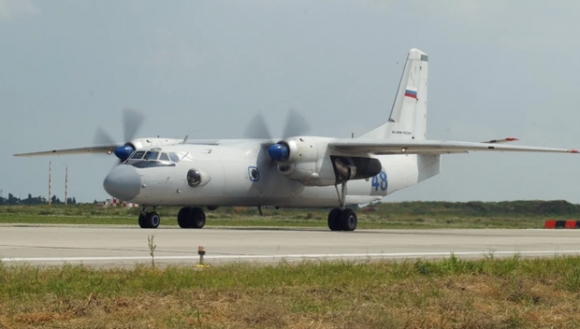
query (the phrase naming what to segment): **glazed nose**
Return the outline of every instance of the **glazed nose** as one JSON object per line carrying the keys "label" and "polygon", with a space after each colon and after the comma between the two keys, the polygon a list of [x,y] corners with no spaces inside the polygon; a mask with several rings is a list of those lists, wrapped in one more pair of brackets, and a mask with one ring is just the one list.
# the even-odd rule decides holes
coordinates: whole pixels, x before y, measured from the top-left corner
{"label": "glazed nose", "polygon": [[133,166],[127,165],[118,165],[112,169],[110,173],[106,177],[103,183],[104,188],[108,194],[122,201],[131,201],[139,194],[141,186],[141,178],[137,171]]}

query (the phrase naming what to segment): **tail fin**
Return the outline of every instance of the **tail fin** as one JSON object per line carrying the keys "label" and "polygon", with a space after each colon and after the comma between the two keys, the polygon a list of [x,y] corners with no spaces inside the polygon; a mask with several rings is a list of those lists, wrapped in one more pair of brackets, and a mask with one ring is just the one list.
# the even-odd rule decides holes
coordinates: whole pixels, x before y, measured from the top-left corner
{"label": "tail fin", "polygon": [[360,138],[392,139],[405,140],[413,139],[418,140],[422,140],[426,139],[426,117],[427,101],[428,55],[417,49],[411,49],[409,52],[388,122],[364,135]]}

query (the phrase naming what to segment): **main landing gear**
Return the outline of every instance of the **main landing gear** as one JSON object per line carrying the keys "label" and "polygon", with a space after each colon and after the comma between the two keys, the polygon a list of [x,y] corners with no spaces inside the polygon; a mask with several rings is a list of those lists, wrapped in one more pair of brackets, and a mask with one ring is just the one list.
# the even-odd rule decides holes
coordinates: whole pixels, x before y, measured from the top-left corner
{"label": "main landing gear", "polygon": [[341,184],[341,191],[339,192],[338,188],[339,187],[335,186],[337,191],[341,208],[335,208],[331,210],[328,216],[328,226],[331,231],[353,231],[356,229],[358,220],[355,212],[351,209],[347,209],[345,201],[347,190],[346,182]]}
{"label": "main landing gear", "polygon": [[[204,227],[206,221],[206,217],[204,212],[201,208],[195,207],[183,207],[179,212],[177,217],[178,223],[181,228],[193,228],[200,229]],[[158,227],[160,223],[160,217],[158,213],[154,211],[150,212],[146,206],[142,206],[138,220],[139,226],[142,228],[150,229],[154,229]],[[213,207],[211,208],[215,209],[218,207]]]}
{"label": "main landing gear", "polygon": [[344,210],[337,208],[333,208],[330,212],[328,216],[328,226],[331,231],[354,231],[357,226],[357,217],[355,212],[351,209],[344,209]]}
{"label": "main landing gear", "polygon": [[204,227],[206,221],[206,217],[204,212],[202,208],[196,207],[183,207],[179,212],[177,217],[178,223],[181,228],[191,228],[200,229]]}
{"label": "main landing gear", "polygon": [[151,212],[147,211],[147,206],[142,206],[138,220],[139,226],[142,228],[150,229],[154,229],[158,227],[160,223],[160,216],[155,211]]}

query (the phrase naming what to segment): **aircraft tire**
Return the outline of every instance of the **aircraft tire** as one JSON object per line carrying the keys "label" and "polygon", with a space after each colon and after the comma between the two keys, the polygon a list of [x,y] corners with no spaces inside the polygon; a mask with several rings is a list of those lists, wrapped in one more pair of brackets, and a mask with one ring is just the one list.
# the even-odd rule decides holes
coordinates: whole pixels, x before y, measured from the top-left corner
{"label": "aircraft tire", "polygon": [[338,208],[334,208],[329,212],[328,219],[328,226],[331,231],[337,231],[341,230],[340,221],[341,215],[343,211],[342,210]]}
{"label": "aircraft tire", "polygon": [[344,209],[341,214],[339,221],[340,229],[344,231],[353,231],[356,229],[358,221],[356,213],[351,209]]}
{"label": "aircraft tire", "polygon": [[180,228],[192,228],[191,223],[193,222],[190,220],[192,209],[191,207],[184,207],[180,209],[180,210],[177,217],[178,225],[179,223]]}
{"label": "aircraft tire", "polygon": [[191,224],[191,228],[198,229],[199,229],[203,228],[206,222],[206,217],[204,212],[202,208],[201,208],[196,207],[191,210],[190,214],[189,221]]}
{"label": "aircraft tire", "polygon": [[160,222],[160,216],[155,212],[149,212],[145,217],[145,222],[146,228],[155,229],[159,226]]}
{"label": "aircraft tire", "polygon": [[148,228],[146,222],[146,217],[142,214],[140,214],[138,218],[138,223],[140,228]]}

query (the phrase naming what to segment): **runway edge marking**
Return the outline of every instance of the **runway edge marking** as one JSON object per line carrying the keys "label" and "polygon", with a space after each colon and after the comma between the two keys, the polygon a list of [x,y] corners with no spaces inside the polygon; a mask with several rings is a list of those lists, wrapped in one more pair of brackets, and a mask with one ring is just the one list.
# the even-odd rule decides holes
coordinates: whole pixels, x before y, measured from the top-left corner
{"label": "runway edge marking", "polygon": [[[442,256],[452,256],[450,255],[463,256],[510,255],[549,255],[572,254],[580,254],[580,250],[554,250],[550,251],[543,250],[539,251],[477,251],[455,252],[422,252],[400,253],[363,253],[341,254],[298,254],[276,255],[206,255],[203,259],[210,260],[237,260],[260,259],[327,259],[332,258],[336,259],[347,258],[388,258]],[[78,262],[87,261],[91,262],[98,261],[133,261],[150,260],[151,256],[95,256],[93,257],[12,257],[0,258],[0,262]],[[155,260],[199,260],[199,255],[191,256],[155,256]]]}

